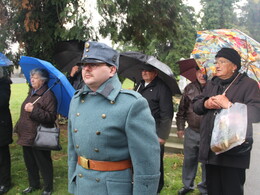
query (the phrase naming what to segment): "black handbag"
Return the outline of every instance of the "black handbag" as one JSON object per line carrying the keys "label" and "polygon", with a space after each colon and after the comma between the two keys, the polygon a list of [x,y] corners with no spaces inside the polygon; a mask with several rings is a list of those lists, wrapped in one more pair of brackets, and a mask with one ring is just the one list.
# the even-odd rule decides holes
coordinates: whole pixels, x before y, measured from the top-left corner
{"label": "black handbag", "polygon": [[43,150],[56,150],[58,151],[62,149],[62,148],[59,142],[60,129],[55,125],[54,127],[46,127],[40,124],[37,128],[37,133],[34,142],[33,147]]}

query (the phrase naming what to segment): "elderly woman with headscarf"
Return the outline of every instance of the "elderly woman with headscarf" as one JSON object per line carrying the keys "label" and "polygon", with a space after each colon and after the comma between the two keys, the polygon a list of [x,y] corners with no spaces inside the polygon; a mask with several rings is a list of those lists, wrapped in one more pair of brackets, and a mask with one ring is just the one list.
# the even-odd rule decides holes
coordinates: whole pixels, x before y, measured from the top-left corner
{"label": "elderly woman with headscarf", "polygon": [[[33,69],[30,73],[31,88],[27,97],[23,103],[21,107],[21,111],[20,118],[18,122],[16,127],[16,131],[18,135],[18,139],[17,143],[23,147],[23,155],[28,174],[29,183],[29,187],[22,191],[23,194],[27,194],[39,189],[40,189],[40,173],[44,182],[42,195],[51,195],[53,188],[53,168],[51,156],[51,151],[43,150],[36,148],[32,147],[35,139],[37,126],[41,124],[45,126],[53,126],[55,122],[56,118],[56,112],[57,102],[55,97],[51,90],[46,91],[48,87],[49,74],[47,70],[38,68],[37,69]],[[44,95],[38,100],[34,103],[35,100],[40,97],[44,92]]]}
{"label": "elderly woman with headscarf", "polygon": [[[206,165],[206,177],[208,192],[209,195],[231,194],[239,195],[243,195],[243,186],[245,182],[245,169],[249,168],[250,160],[250,152],[253,141],[252,134],[252,123],[260,121],[260,91],[257,82],[247,76],[238,72],[241,67],[241,58],[236,50],[229,48],[223,48],[216,54],[216,75],[207,84],[202,94],[194,99],[194,110],[197,114],[204,115],[200,127],[201,136],[199,156],[199,160]],[[241,103],[246,105],[248,115],[246,116],[248,121],[247,127],[246,140],[243,144],[223,153],[216,155],[210,148],[211,137],[216,114],[222,109],[227,109],[235,103]]]}

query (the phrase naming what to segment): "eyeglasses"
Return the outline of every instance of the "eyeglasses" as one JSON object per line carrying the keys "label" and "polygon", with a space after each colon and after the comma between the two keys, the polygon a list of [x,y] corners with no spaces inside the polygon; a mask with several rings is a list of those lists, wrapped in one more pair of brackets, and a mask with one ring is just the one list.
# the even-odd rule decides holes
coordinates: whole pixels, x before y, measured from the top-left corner
{"label": "eyeglasses", "polygon": [[213,63],[215,64],[219,64],[220,65],[230,63],[232,63],[228,60],[218,60]]}

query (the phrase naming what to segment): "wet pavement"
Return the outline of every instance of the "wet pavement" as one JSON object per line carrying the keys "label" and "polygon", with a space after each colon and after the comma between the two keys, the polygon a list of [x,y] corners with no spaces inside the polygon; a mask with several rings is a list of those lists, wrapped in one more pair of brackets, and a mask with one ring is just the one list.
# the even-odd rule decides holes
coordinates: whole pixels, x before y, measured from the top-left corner
{"label": "wet pavement", "polygon": [[246,180],[244,188],[244,194],[247,195],[259,195],[260,193],[260,169],[259,165],[260,159],[260,123],[258,123],[253,125],[253,137],[254,141],[253,146],[251,153],[251,158],[250,167],[247,171],[246,169]]}
{"label": "wet pavement", "polygon": [[11,77],[11,79],[14,84],[17,83],[26,83],[26,79],[22,77]]}

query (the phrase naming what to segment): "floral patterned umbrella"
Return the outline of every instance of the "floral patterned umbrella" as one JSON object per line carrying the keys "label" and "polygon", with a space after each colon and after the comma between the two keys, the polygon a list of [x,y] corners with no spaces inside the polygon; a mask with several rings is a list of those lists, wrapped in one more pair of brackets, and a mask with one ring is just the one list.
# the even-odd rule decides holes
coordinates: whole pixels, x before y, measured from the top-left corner
{"label": "floral patterned umbrella", "polygon": [[197,37],[195,45],[192,54],[197,63],[200,67],[205,69],[209,78],[213,78],[215,71],[215,67],[214,63],[216,54],[221,48],[226,47],[235,49],[240,55],[242,60],[242,67],[240,72],[247,72],[248,76],[254,79],[259,82],[260,74],[260,43],[259,43],[247,35],[240,31],[235,29],[218,29],[214,30],[197,31]]}

